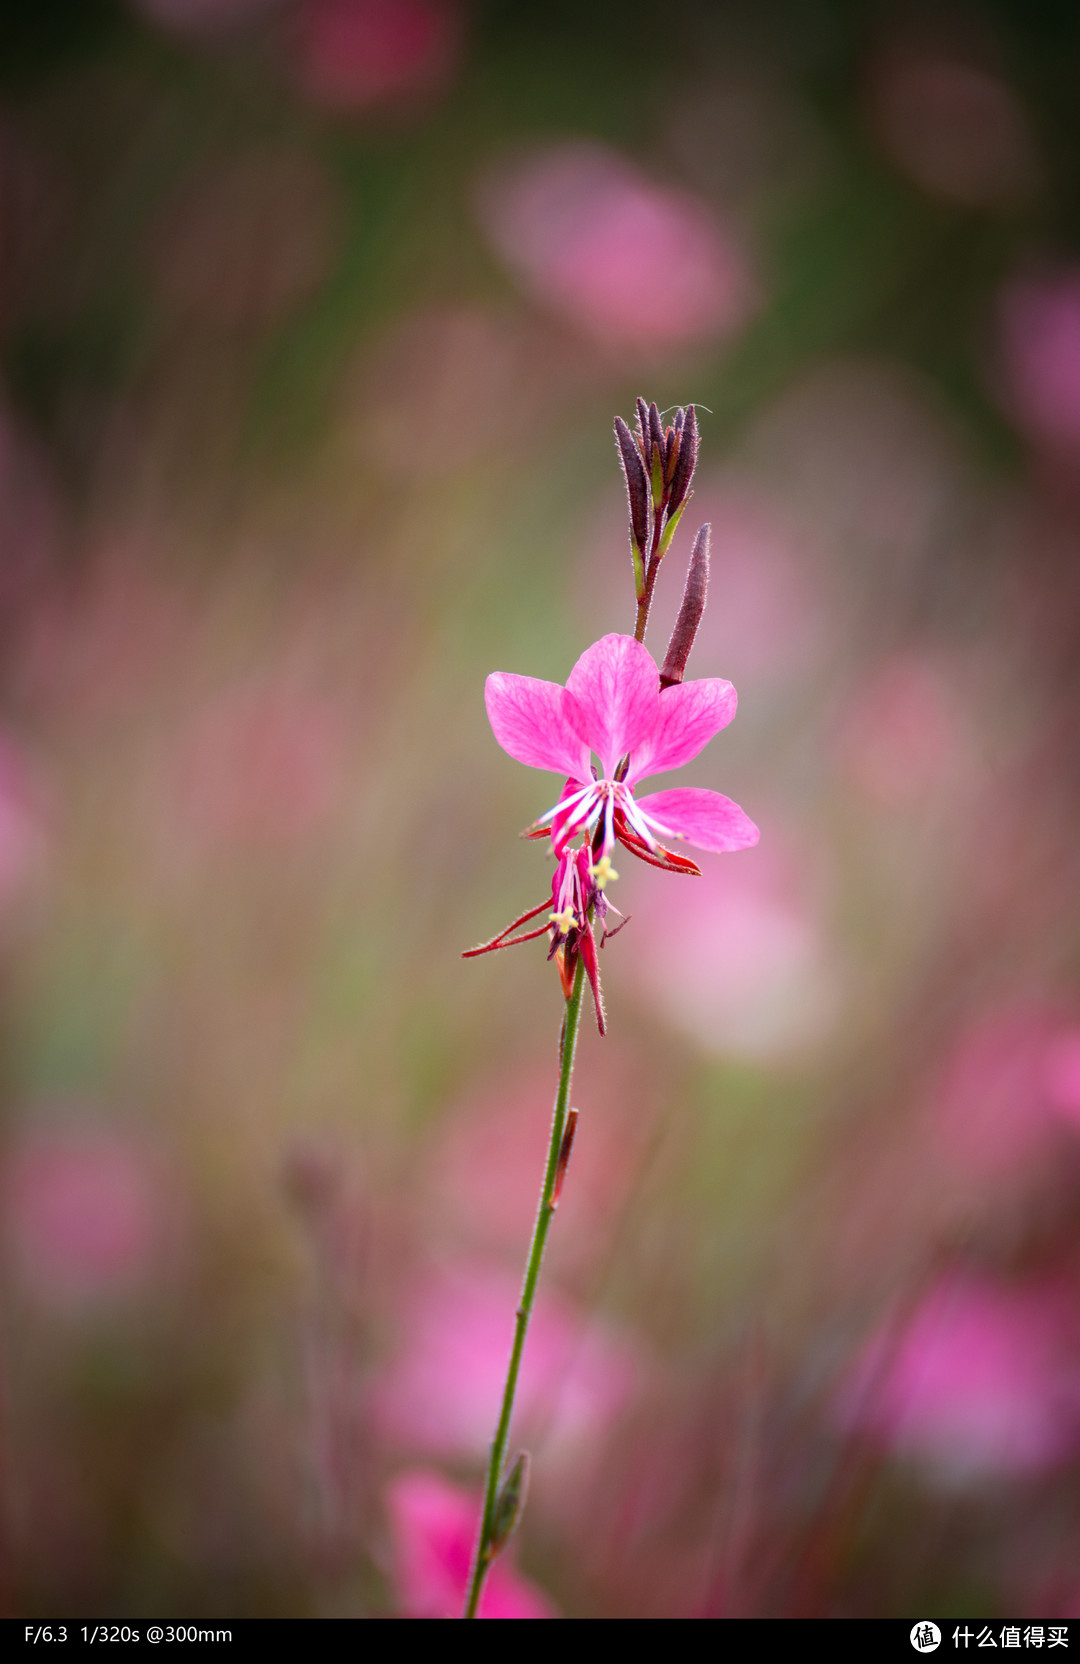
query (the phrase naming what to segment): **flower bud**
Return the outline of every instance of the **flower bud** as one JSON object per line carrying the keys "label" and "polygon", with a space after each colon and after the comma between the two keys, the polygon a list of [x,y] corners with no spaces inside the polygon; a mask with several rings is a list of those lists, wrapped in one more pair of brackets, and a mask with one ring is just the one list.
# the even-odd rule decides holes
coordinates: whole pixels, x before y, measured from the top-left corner
{"label": "flower bud", "polygon": [[627,489],[632,542],[639,553],[643,553],[649,541],[650,496],[645,466],[632,436],[625,422],[618,415],[615,419],[615,431]]}
{"label": "flower bud", "polygon": [[674,515],[687,498],[698,457],[700,442],[694,405],[689,405],[686,410],[680,436],[678,455],[671,481],[668,506],[669,515]]}
{"label": "flower bud", "polygon": [[651,446],[649,416],[649,407],[640,396],[635,400],[636,422],[639,436],[638,442],[644,461],[645,469],[648,474],[651,470]]}
{"label": "flower bud", "polygon": [[706,523],[699,528],[693,543],[683,598],[660,674],[660,687],[664,688],[682,682],[686,665],[706,603],[710,556],[711,526]]}

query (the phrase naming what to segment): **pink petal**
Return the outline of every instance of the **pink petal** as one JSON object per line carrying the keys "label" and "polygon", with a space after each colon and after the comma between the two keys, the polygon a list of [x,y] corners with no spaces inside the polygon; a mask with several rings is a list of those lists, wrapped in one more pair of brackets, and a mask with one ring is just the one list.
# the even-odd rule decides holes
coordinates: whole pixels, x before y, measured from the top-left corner
{"label": "pink petal", "polygon": [[[458,1618],[464,1605],[480,1511],[479,1499],[435,1473],[422,1470],[400,1474],[388,1485],[387,1497],[393,1552],[393,1574],[404,1615],[413,1618]],[[542,1591],[502,1558],[491,1568],[480,1605],[479,1618],[534,1619],[555,1617],[555,1610]]]}
{"label": "pink petal", "polygon": [[589,749],[567,720],[563,710],[564,690],[556,684],[526,676],[497,672],[488,676],[485,686],[485,702],[488,716],[497,741],[508,754],[526,765],[571,776],[578,780],[589,779]]}
{"label": "pink petal", "polygon": [[752,847],[759,842],[759,830],[738,805],[721,794],[702,788],[678,788],[645,796],[636,802],[661,837],[666,833],[686,840],[698,848],[713,852],[727,852]]}
{"label": "pink petal", "polygon": [[657,668],[649,652],[631,637],[611,633],[587,649],[577,661],[567,681],[564,708],[566,718],[580,737],[600,757],[606,777],[610,777],[623,755],[642,742],[656,724],[659,694]]}
{"label": "pink petal", "polygon": [[730,682],[715,677],[670,686],[659,693],[659,716],[652,730],[632,754],[628,780],[632,784],[648,775],[680,767],[698,754],[715,734],[730,723],[735,714],[737,703],[736,691]]}

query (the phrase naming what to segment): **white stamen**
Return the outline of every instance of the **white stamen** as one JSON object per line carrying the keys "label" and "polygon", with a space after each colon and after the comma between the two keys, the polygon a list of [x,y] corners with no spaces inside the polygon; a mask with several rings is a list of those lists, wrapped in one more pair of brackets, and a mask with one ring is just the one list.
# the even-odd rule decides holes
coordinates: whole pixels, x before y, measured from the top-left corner
{"label": "white stamen", "polygon": [[651,851],[655,851],[657,846],[656,841],[650,828],[650,822],[633,799],[628,789],[622,797],[622,807],[627,822]]}

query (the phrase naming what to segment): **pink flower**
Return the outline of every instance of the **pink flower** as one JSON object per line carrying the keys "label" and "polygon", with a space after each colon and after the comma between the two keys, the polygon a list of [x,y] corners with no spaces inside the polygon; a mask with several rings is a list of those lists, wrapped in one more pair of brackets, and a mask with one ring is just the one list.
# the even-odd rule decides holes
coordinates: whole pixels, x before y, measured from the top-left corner
{"label": "pink flower", "polygon": [[[715,791],[699,788],[675,788],[635,799],[632,788],[645,777],[680,767],[694,758],[735,715],[736,691],[726,679],[710,678],[660,688],[657,666],[645,647],[631,637],[610,633],[585,651],[575,665],[565,686],[501,671],[488,676],[485,693],[487,712],[498,744],[520,763],[568,776],[559,800],[528,830],[531,837],[549,830],[557,862],[548,924],[513,939],[508,933],[545,909],[544,901],[488,943],[469,951],[469,956],[553,931],[552,951],[568,984],[579,954],[583,957],[593,990],[601,1033],[603,1016],[591,920],[594,912],[603,925],[609,908],[603,889],[617,875],[610,864],[616,840],[644,861],[668,870],[701,875],[695,863],[666,849],[659,839],[676,838],[713,853],[755,846],[760,833],[738,805]],[[569,846],[581,834],[586,840],[576,852]]]}
{"label": "pink flower", "polygon": [[881,1332],[871,1343],[839,1408],[843,1421],[862,1425],[897,1451],[928,1465],[939,1478],[955,1483],[1044,1472],[1068,1457],[1080,1441],[1080,1382],[1074,1290],[1053,1280],[1010,1285],[975,1276],[956,1274],[941,1279],[897,1332]]}
{"label": "pink flower", "polygon": [[843,1002],[843,972],[822,920],[823,900],[817,875],[793,836],[789,849],[771,819],[769,843],[736,863],[713,863],[695,885],[651,889],[634,908],[635,917],[648,933],[650,952],[634,961],[633,975],[650,1011],[662,1017],[710,1052],[760,1062],[797,1058],[811,1052],[831,1034]]}
{"label": "pink flower", "polygon": [[[401,1300],[404,1328],[401,1345],[372,1389],[371,1408],[381,1434],[400,1448],[453,1458],[482,1456],[486,1451],[503,1384],[512,1333],[510,1316],[520,1289],[517,1279],[480,1266],[458,1266],[407,1293]],[[585,1450],[596,1447],[630,1401],[640,1377],[640,1361],[627,1340],[586,1319],[570,1302],[550,1291],[539,1295],[522,1368],[516,1414],[525,1438],[544,1437],[548,1455],[562,1450],[579,1470]]]}
{"label": "pink flower", "polygon": [[[465,1600],[480,1511],[480,1499],[430,1472],[416,1471],[399,1474],[388,1487],[387,1502],[393,1541],[393,1573],[404,1614],[414,1618],[459,1618]],[[487,1578],[478,1616],[490,1619],[533,1619],[557,1616],[545,1595],[503,1558],[496,1561]]]}
{"label": "pink flower", "polygon": [[1061,1107],[1060,1051],[1055,1043],[1060,1030],[1058,1014],[1049,1006],[1016,1006],[987,1014],[958,1035],[929,1101],[937,1163],[980,1184],[1002,1184],[1012,1190],[1025,1178],[1039,1174],[1056,1155],[1059,1118],[1068,1119]]}
{"label": "pink flower", "polygon": [[[460,1099],[450,1107],[427,1151],[427,1208],[442,1229],[478,1250],[526,1254],[536,1197],[537,1175],[542,1170],[550,1135],[551,1097],[547,1060],[531,1065],[516,1053],[487,1079],[468,1082]],[[624,1204],[649,1136],[649,1117],[641,1115],[631,1079],[612,1080],[610,1068],[601,1070],[599,1058],[579,1059],[578,1093],[589,1103],[587,1121],[578,1127],[569,1179],[574,1205],[560,1218],[557,1238],[549,1247],[564,1269],[590,1267],[607,1243],[617,1210]],[[588,1075],[587,1085],[581,1084],[581,1069]]]}
{"label": "pink flower", "polygon": [[106,1126],[50,1131],[27,1131],[7,1151],[3,1183],[8,1242],[23,1283],[43,1304],[64,1310],[94,1306],[144,1291],[161,1267],[170,1233],[169,1201],[162,1173],[143,1145]]}
{"label": "pink flower", "polygon": [[946,670],[923,654],[907,651],[894,654],[878,665],[853,702],[853,710],[840,727],[839,744],[842,760],[854,782],[869,798],[890,809],[917,802],[923,812],[933,793],[943,787],[954,788],[964,779],[970,751],[959,701]]}
{"label": "pink flower", "polygon": [[1049,1105],[1059,1118],[1080,1131],[1080,1028],[1073,1027],[1062,1031],[1052,1040],[1043,1059],[1042,1084]]}
{"label": "pink flower", "polygon": [[1017,281],[1005,291],[1001,309],[1001,347],[1009,404],[1020,423],[1034,439],[1055,450],[1075,454],[1080,447],[1080,269],[1071,268],[1041,277]]}
{"label": "pink flower", "polygon": [[700,339],[730,334],[744,322],[753,304],[752,284],[741,251],[696,197],[652,183],[617,153],[595,144],[571,142],[504,165],[482,188],[478,204],[481,221],[495,249],[534,296],[603,347],[671,351]]}
{"label": "pink flower", "polygon": [[197,714],[178,751],[175,782],[163,805],[172,829],[194,836],[194,841],[251,849],[301,843],[327,825],[340,797],[345,736],[335,708],[323,698],[281,682],[253,680],[222,692]]}
{"label": "pink flower", "polygon": [[[632,787],[650,775],[675,769],[692,760],[734,717],[738,696],[730,683],[717,677],[685,682],[660,690],[657,666],[644,646],[629,636],[609,634],[586,650],[575,664],[565,687],[530,677],[496,672],[487,677],[485,693],[487,712],[498,744],[519,762],[569,776],[560,800],[536,822],[537,828],[550,825],[555,854],[560,857],[577,834],[603,826],[600,854],[610,856],[617,839],[635,852],[665,857],[659,836],[682,839],[705,851],[720,852],[752,847],[758,840],[758,830],[734,802],[714,791],[680,787],[635,800]],[[589,766],[593,751],[599,759],[601,773]]]}
{"label": "pink flower", "polygon": [[21,751],[13,739],[0,730],[0,910],[14,896],[32,869],[43,842],[41,793]]}

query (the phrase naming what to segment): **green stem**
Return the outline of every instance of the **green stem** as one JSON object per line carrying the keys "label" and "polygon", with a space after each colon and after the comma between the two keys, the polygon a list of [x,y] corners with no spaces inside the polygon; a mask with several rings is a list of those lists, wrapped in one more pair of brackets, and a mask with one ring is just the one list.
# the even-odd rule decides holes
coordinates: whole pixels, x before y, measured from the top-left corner
{"label": "green stem", "polygon": [[498,1493],[523,1351],[548,1230],[555,1207],[553,1196],[569,1103],[570,1087],[582,1005],[585,970],[583,958],[579,957],[571,993],[567,1002],[560,1047],[560,1072],[546,1170],[519,1305],[516,1313],[514,1338],[504,1388],[501,1409],[492,1445],[485,1492],[484,1506],[464,1618],[475,1619],[485,1579],[494,1559],[491,1543]]}

